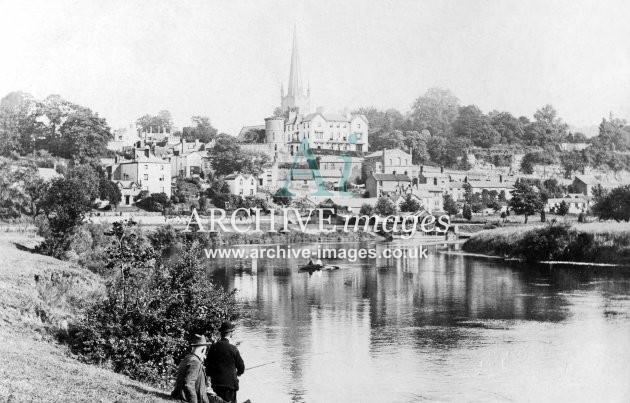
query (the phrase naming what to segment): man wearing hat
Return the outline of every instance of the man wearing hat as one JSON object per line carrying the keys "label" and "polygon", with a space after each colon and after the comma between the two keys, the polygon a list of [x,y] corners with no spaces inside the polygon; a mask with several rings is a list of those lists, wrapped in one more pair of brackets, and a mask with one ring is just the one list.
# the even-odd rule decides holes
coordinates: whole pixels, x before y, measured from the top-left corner
{"label": "man wearing hat", "polygon": [[209,348],[206,363],[211,381],[211,385],[214,392],[225,401],[236,403],[236,393],[239,389],[239,382],[238,377],[244,373],[245,368],[244,363],[236,346],[232,345],[227,338],[234,330],[234,326],[231,322],[227,321],[220,326],[221,339],[215,343]]}
{"label": "man wearing hat", "polygon": [[198,403],[209,403],[206,387],[206,374],[204,368],[203,362],[206,356],[207,347],[212,342],[207,342],[205,336],[195,334],[191,343],[191,353],[184,357],[178,366],[175,387],[171,394],[172,397],[180,401]]}

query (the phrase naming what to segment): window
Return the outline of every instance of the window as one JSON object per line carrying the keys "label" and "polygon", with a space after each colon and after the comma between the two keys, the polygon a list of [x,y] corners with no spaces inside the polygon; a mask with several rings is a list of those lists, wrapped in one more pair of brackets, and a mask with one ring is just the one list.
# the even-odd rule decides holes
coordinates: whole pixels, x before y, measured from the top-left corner
{"label": "window", "polygon": [[144,167],[145,171],[146,170],[148,169],[148,165],[145,164]]}
{"label": "window", "polygon": [[161,165],[161,170],[164,170],[164,165]]}
{"label": "window", "polygon": [[148,174],[144,174],[144,180],[148,180]]}
{"label": "window", "polygon": [[389,162],[390,167],[392,164],[393,166],[393,161],[390,157]]}
{"label": "window", "polygon": [[160,181],[164,181],[164,176],[162,175],[159,180]]}
{"label": "window", "polygon": [[119,140],[122,141],[123,137],[121,136],[119,136]]}
{"label": "window", "polygon": [[250,195],[253,195],[254,194],[254,190],[252,189],[250,189]]}
{"label": "window", "polygon": [[357,128],[360,129],[361,128],[361,124],[357,124]]}

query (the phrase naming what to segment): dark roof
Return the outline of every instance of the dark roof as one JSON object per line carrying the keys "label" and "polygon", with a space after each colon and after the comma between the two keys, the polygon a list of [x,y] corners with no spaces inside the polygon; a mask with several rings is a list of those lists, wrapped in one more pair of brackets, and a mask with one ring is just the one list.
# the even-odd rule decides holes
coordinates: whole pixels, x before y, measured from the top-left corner
{"label": "dark roof", "polygon": [[407,175],[401,174],[393,174],[377,173],[373,173],[373,177],[377,180],[382,181],[394,181],[401,182],[399,181],[411,182],[411,180]]}

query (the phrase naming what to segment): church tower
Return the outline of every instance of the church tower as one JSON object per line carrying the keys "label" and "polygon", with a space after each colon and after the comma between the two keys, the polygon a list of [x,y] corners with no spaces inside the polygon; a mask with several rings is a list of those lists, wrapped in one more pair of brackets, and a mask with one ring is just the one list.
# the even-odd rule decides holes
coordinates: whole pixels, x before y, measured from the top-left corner
{"label": "church tower", "polygon": [[298,51],[297,36],[296,30],[294,26],[292,50],[291,59],[290,72],[287,92],[284,95],[284,88],[281,88],[281,108],[283,112],[290,111],[295,111],[303,115],[310,113],[310,88],[306,89],[306,94],[302,86],[301,75]]}

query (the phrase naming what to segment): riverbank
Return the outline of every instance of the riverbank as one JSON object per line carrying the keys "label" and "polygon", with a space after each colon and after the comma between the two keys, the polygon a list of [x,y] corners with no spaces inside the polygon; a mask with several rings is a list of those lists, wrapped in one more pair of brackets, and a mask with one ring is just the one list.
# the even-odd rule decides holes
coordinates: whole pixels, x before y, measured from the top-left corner
{"label": "riverbank", "polygon": [[101,402],[105,401],[128,402],[167,402],[167,396],[162,392],[105,369],[81,363],[70,355],[66,348],[55,341],[54,334],[64,334],[67,324],[77,316],[88,301],[99,296],[103,289],[103,283],[100,277],[67,262],[29,252],[28,248],[32,247],[41,240],[26,233],[0,233],[0,254],[3,258],[0,267],[0,401],[16,402],[27,401]]}
{"label": "riverbank", "polygon": [[575,224],[571,225],[562,223],[550,224],[543,224],[533,227],[508,227],[482,231],[474,235],[462,245],[462,251],[469,253],[480,254],[513,259],[521,259],[529,261],[544,262],[556,261],[582,263],[598,263],[630,266],[630,223],[603,222],[601,223]]}

